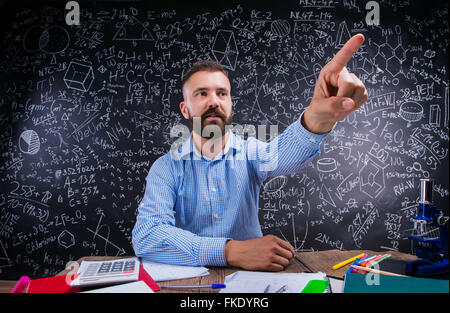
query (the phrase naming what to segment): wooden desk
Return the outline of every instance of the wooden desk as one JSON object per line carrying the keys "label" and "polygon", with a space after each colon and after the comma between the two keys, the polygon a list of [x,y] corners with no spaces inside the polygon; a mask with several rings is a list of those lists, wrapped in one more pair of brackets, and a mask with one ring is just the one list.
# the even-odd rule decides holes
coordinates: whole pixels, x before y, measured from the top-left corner
{"label": "wooden desk", "polygon": [[[325,273],[329,276],[337,278],[342,278],[350,266],[349,264],[340,269],[333,271],[332,266],[342,261],[364,252],[370,255],[385,253],[368,250],[352,250],[346,251],[330,250],[315,252],[296,252],[295,258],[293,259],[285,270],[279,273],[319,272],[320,271]],[[218,283],[223,283],[225,277],[241,269],[232,267],[208,267],[210,275],[201,277],[163,282],[158,282],[159,286],[170,285],[196,285]],[[198,289],[188,290],[173,290],[161,289],[160,293],[205,293],[218,292],[218,290],[204,289]],[[389,252],[393,259],[408,261],[418,259],[413,255],[397,252]],[[0,280],[0,293],[9,292],[17,282],[13,281]],[[84,260],[96,261],[118,259],[124,257],[102,257],[91,256],[81,258],[76,262],[80,263]],[[56,275],[67,275],[68,270],[64,270]]]}

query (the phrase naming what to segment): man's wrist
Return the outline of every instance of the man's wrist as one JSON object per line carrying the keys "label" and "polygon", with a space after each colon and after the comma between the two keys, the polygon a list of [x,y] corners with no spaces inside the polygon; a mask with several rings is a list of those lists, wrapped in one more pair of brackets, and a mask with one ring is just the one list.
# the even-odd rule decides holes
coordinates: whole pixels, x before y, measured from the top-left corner
{"label": "man's wrist", "polygon": [[333,128],[335,124],[335,122],[323,122],[317,121],[314,119],[310,117],[310,113],[307,108],[302,115],[302,117],[300,121],[303,127],[310,132],[314,134],[321,135],[329,133]]}
{"label": "man's wrist", "polygon": [[228,265],[234,266],[236,261],[234,258],[234,255],[233,250],[237,242],[238,241],[229,239],[225,244],[224,253],[226,261]]}

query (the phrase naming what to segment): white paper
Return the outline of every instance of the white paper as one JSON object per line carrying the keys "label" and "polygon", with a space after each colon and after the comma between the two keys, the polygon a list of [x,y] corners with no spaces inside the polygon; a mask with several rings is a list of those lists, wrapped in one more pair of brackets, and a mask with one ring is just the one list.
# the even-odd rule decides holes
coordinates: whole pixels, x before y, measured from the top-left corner
{"label": "white paper", "polygon": [[83,292],[84,293],[154,293],[154,292],[145,282],[141,281],[136,281],[138,282],[134,282],[123,284],[102,288],[95,289]]}
{"label": "white paper", "polygon": [[209,272],[207,268],[200,266],[189,266],[173,265],[153,262],[142,259],[142,264],[147,273],[152,277],[155,282],[181,279],[190,278],[209,275]]}
{"label": "white paper", "polygon": [[326,280],[326,274],[321,272],[315,273],[282,273],[264,272],[242,271],[238,271],[225,277],[226,288],[221,289],[220,293],[264,293],[265,291],[268,293],[274,293],[284,286],[287,286],[283,293],[300,293],[308,283],[311,280]]}
{"label": "white paper", "polygon": [[333,293],[343,293],[344,280],[340,279],[331,278],[331,276],[329,279],[331,287],[332,294]]}

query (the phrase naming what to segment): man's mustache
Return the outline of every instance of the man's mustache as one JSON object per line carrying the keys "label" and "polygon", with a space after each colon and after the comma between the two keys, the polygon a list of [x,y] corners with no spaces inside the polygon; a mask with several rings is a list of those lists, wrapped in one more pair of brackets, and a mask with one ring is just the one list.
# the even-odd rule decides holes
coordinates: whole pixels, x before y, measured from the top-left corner
{"label": "man's mustache", "polygon": [[217,107],[215,108],[211,108],[209,109],[201,115],[201,120],[204,121],[207,117],[211,116],[215,116],[221,118],[223,120],[225,120],[225,116]]}

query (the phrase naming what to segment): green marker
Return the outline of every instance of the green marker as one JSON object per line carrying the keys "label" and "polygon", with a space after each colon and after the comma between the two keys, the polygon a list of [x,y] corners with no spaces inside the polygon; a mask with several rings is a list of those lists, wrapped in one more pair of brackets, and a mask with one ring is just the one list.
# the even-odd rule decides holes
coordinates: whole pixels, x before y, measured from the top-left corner
{"label": "green marker", "polygon": [[323,280],[311,280],[305,287],[301,292],[302,293],[324,293],[326,289],[327,289],[329,285],[329,281]]}

